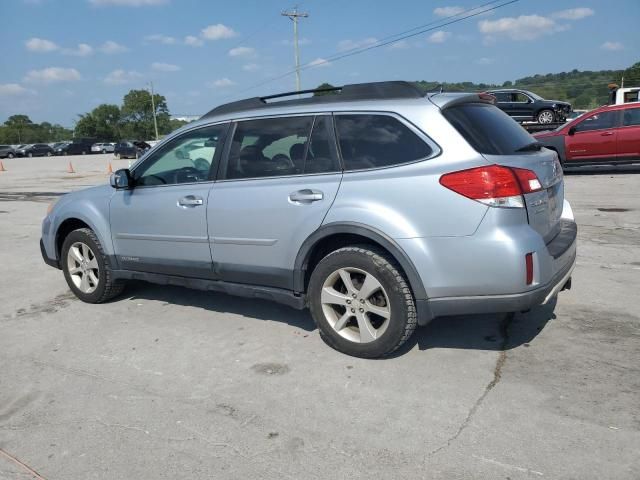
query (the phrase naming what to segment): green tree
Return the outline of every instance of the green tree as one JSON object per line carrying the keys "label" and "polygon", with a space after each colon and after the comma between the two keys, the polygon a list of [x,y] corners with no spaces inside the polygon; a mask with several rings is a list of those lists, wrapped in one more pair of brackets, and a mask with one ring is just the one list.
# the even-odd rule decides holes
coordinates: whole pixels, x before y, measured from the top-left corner
{"label": "green tree", "polygon": [[25,140],[22,139],[24,130],[34,125],[30,118],[26,115],[20,114],[16,114],[18,115],[13,115],[8,118],[5,124],[10,130],[16,134],[18,143],[23,143]]}
{"label": "green tree", "polygon": [[117,105],[107,104],[101,104],[90,113],[95,123],[95,137],[104,141],[116,141],[121,139],[121,110]]}
{"label": "green tree", "polygon": [[[317,91],[318,90],[328,89],[335,88],[332,84],[325,82],[316,87]],[[326,92],[316,92],[312,95],[316,96],[319,96],[335,94],[337,92],[333,91],[334,92],[330,91]]]}
{"label": "green tree", "polygon": [[80,137],[97,138],[96,130],[97,131],[95,119],[91,113],[79,115],[79,119],[76,124],[74,131],[74,137]]}
{"label": "green tree", "polygon": [[[121,112],[123,123],[123,131],[130,137],[135,139],[146,140],[155,138],[153,113],[151,95],[147,90],[132,90],[124,96]],[[158,94],[154,94],[154,101],[159,134],[165,134],[171,132],[169,113],[165,97]]]}

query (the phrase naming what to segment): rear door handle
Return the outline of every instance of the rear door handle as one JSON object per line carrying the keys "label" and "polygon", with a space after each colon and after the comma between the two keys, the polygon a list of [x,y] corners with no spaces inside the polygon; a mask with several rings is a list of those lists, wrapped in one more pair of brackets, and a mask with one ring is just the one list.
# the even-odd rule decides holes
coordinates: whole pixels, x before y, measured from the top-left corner
{"label": "rear door handle", "polygon": [[601,136],[610,136],[614,135],[614,132],[606,131],[608,132],[605,132],[601,133]]}
{"label": "rear door handle", "polygon": [[289,194],[289,200],[294,203],[303,204],[308,204],[313,202],[323,200],[323,192],[316,190],[307,189],[303,189]]}
{"label": "rear door handle", "polygon": [[178,206],[186,208],[191,207],[193,207],[203,205],[203,198],[192,195],[188,195],[184,197],[183,197],[178,200]]}

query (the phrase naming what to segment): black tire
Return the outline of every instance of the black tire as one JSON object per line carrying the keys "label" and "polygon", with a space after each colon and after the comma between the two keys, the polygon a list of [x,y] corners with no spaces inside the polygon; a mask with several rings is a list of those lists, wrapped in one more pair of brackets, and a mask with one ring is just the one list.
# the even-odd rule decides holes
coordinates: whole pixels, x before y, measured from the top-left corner
{"label": "black tire", "polygon": [[[388,355],[397,349],[411,337],[417,325],[417,313],[412,292],[400,268],[395,261],[385,250],[369,245],[355,245],[338,249],[325,256],[316,266],[311,275],[308,291],[308,301],[312,316],[319,329],[321,337],[325,343],[336,350],[349,355],[364,358],[375,358]],[[380,337],[368,343],[361,343],[349,340],[340,334],[329,324],[322,308],[321,295],[324,282],[335,272],[342,268],[352,268],[361,270],[374,276],[378,280],[388,297],[390,316],[388,325]]]}
{"label": "black tire", "polygon": [[103,149],[102,152],[102,154],[106,154],[107,153],[106,149]]}
{"label": "black tire", "polygon": [[33,153],[31,152],[29,152],[28,155],[29,158],[32,158],[33,157]]}
{"label": "black tire", "polygon": [[14,154],[12,153],[8,153],[7,158],[11,159],[14,158]]}
{"label": "black tire", "polygon": [[[108,258],[94,232],[88,228],[82,228],[73,231],[67,235],[63,243],[61,251],[60,262],[67,283],[74,294],[82,301],[88,303],[103,303],[118,295],[123,291],[125,284],[123,281],[115,281],[113,278],[112,268]],[[97,288],[91,293],[84,293],[76,287],[69,272],[67,258],[69,250],[75,242],[81,242],[87,245],[95,255],[99,267]]]}
{"label": "black tire", "polygon": [[81,154],[84,155],[86,155],[86,151],[84,150],[82,150]]}
{"label": "black tire", "polygon": [[552,123],[556,120],[556,116],[554,112],[552,110],[548,109],[544,109],[539,112],[538,113],[536,118],[539,124],[548,124]]}

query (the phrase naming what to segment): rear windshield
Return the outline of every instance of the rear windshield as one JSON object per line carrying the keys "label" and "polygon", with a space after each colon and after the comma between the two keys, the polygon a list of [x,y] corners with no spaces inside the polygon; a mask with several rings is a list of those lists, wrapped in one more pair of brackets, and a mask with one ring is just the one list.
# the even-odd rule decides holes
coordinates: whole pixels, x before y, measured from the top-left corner
{"label": "rear windshield", "polygon": [[536,141],[522,127],[501,110],[491,104],[473,103],[467,103],[443,110],[443,114],[447,119],[475,150],[481,153],[495,155],[509,155],[514,153],[519,149]]}

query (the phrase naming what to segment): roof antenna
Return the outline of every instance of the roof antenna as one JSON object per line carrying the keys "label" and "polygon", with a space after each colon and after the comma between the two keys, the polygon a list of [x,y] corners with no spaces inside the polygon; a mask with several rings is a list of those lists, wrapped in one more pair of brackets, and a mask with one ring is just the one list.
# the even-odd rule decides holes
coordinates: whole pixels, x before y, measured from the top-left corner
{"label": "roof antenna", "polygon": [[440,85],[437,85],[431,89],[427,91],[427,93],[431,93],[435,95],[440,94],[444,92],[444,85],[442,84],[438,84]]}

